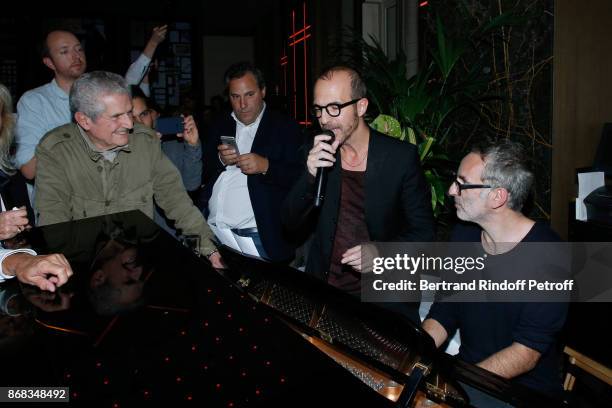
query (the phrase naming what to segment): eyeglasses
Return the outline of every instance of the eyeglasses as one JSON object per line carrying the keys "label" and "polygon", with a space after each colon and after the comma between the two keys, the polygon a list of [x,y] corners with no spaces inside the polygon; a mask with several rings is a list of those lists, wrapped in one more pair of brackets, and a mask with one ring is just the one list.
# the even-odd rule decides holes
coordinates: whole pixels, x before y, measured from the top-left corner
{"label": "eyeglasses", "polygon": [[329,116],[334,117],[338,117],[340,114],[342,109],[357,102],[363,98],[358,98],[342,104],[335,103],[331,103],[325,106],[313,105],[311,112],[313,116],[317,118],[321,118],[323,109],[326,111]]}
{"label": "eyeglasses", "polygon": [[458,180],[454,180],[450,186],[455,188],[457,192],[457,195],[460,196],[462,191],[464,190],[473,189],[492,188],[492,186],[491,185],[483,184],[479,184],[461,183],[460,184]]}

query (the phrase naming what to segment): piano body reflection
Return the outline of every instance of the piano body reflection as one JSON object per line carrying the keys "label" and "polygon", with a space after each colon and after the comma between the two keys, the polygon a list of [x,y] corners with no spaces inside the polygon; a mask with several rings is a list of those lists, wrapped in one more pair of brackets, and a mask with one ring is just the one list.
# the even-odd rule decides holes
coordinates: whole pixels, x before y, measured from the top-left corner
{"label": "piano body reflection", "polygon": [[342,406],[449,407],[470,406],[460,381],[517,406],[551,406],[555,403],[533,392],[437,351],[428,335],[400,316],[359,300],[293,269],[241,256],[226,248],[221,248],[229,269],[220,273],[158,227],[140,212],[130,212],[31,229],[27,242],[40,253],[61,252],[67,256],[76,275],[55,294],[43,293],[13,281],[0,286],[0,299],[10,299],[1,320],[0,354],[3,385],[70,387],[71,405],[120,407],[164,404],[233,407],[254,406],[328,406],[340,402]]}

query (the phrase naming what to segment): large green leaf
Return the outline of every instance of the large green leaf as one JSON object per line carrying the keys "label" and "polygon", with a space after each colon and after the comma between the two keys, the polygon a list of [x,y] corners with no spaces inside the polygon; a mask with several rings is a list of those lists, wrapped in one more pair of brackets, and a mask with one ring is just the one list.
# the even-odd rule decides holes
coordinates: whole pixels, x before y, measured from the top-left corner
{"label": "large green leaf", "polygon": [[453,68],[464,52],[466,48],[462,42],[448,38],[445,35],[443,26],[439,17],[436,17],[437,41],[437,48],[431,51],[432,56],[436,63],[445,82],[447,80]]}
{"label": "large green leaf", "polygon": [[342,48],[355,62],[347,65],[359,67],[368,88],[371,110],[369,119],[376,117],[370,123],[373,128],[398,139],[412,143],[417,146],[418,152],[427,181],[431,188],[432,206],[435,216],[443,210],[446,194],[445,184],[440,176],[449,165],[449,158],[454,152],[447,152],[445,148],[450,138],[466,136],[457,131],[474,121],[490,120],[491,113],[490,108],[491,102],[501,100],[500,96],[492,94],[486,68],[490,61],[479,59],[475,63],[463,61],[468,52],[480,55],[479,46],[488,41],[506,41],[502,27],[521,23],[524,17],[510,11],[491,18],[478,27],[465,27],[466,32],[456,36],[449,35],[438,15],[435,22],[436,40],[430,47],[431,61],[429,65],[420,67],[416,75],[406,78],[407,55],[400,51],[393,60],[388,57],[378,41],[372,37],[366,42],[359,32],[352,31],[350,46]]}
{"label": "large green leaf", "polygon": [[431,137],[427,137],[426,140],[419,144],[419,154],[421,162],[422,162],[430,155],[432,147],[435,142],[435,138]]}
{"label": "large green leaf", "polygon": [[402,130],[400,124],[397,119],[385,114],[381,114],[373,121],[369,125],[378,131],[395,138],[402,138]]}

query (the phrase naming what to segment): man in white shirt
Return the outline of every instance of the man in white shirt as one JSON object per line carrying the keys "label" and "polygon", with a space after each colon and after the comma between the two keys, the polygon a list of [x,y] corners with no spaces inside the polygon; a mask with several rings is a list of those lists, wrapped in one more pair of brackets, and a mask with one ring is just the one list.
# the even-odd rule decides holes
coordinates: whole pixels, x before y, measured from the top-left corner
{"label": "man in white shirt", "polygon": [[[205,182],[204,201],[209,210],[208,223],[221,241],[227,244],[222,237],[228,234],[240,242],[242,238],[251,238],[258,256],[273,261],[289,261],[293,256],[293,245],[283,231],[280,219],[281,205],[290,188],[298,177],[302,168],[300,151],[302,140],[300,129],[294,121],[267,108],[264,99],[266,91],[263,74],[250,63],[243,62],[232,65],[224,75],[233,112],[220,118],[211,128],[204,151],[206,169],[204,178]],[[220,136],[235,136],[237,151],[232,147],[223,143]],[[249,252],[240,247],[243,252]]]}

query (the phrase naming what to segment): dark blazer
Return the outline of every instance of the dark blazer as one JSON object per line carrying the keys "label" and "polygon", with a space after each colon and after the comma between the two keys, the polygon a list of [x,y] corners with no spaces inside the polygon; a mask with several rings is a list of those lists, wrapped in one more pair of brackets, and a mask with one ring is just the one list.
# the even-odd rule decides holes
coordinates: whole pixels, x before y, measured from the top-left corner
{"label": "dark blazer", "polygon": [[[434,240],[435,225],[432,211],[429,186],[426,184],[415,145],[392,138],[370,128],[370,135],[365,182],[365,217],[371,241],[392,242],[412,241],[425,242]],[[319,213],[312,210],[314,191],[314,178],[306,171],[291,191],[284,204],[282,217],[284,225],[288,230],[297,231],[303,228],[304,224],[314,223],[316,227],[307,262],[306,272],[326,280],[331,261],[331,256],[340,204],[341,182],[341,160],[338,153],[337,160],[329,172],[325,199]]]}
{"label": "dark blazer", "polygon": [[29,197],[27,192],[26,181],[18,170],[14,175],[10,176],[0,170],[0,193],[4,202],[6,209],[10,210],[15,207],[25,206],[27,211],[30,225],[34,227],[34,213],[30,204]]}
{"label": "dark blazer", "polygon": [[[257,226],[265,250],[272,261],[287,261],[293,257],[295,247],[284,233],[280,217],[282,203],[292,186],[302,173],[304,165],[301,150],[303,143],[302,133],[296,122],[266,107],[255,136],[251,151],[267,158],[269,162],[269,168],[265,175],[247,175],[249,194]],[[214,184],[225,168],[218,157],[217,147],[220,143],[220,135],[236,135],[236,121],[227,113],[211,127],[204,149],[204,188],[201,202],[204,212],[208,215],[208,204]]]}

